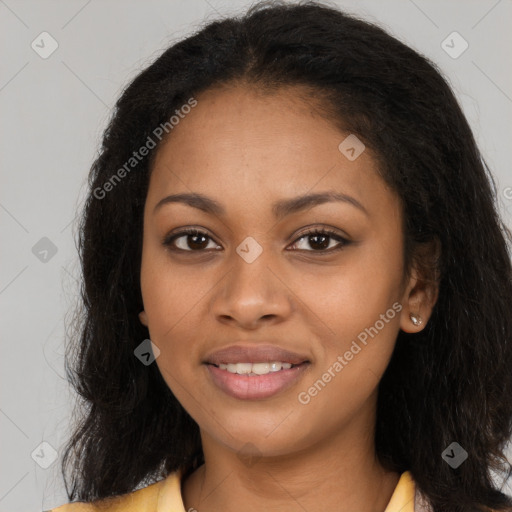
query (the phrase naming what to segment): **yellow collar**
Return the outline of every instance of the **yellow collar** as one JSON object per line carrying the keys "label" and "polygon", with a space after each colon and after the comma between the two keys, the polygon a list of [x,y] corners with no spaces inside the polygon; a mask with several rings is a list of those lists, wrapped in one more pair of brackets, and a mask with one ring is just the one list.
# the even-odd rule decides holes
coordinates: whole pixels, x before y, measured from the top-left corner
{"label": "yellow collar", "polygon": [[[186,512],[183,502],[181,492],[181,478],[182,474],[179,470],[169,475],[164,482],[159,495],[158,504],[156,512]],[[384,512],[414,512],[415,492],[415,483],[409,471],[405,471],[401,476],[389,502]]]}

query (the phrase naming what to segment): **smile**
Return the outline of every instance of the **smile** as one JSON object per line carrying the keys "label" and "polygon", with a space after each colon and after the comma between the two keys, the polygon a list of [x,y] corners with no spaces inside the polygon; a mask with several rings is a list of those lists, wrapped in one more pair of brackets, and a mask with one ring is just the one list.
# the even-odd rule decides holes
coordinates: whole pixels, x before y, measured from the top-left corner
{"label": "smile", "polygon": [[245,400],[255,400],[268,398],[286,390],[297,383],[309,366],[309,361],[298,364],[284,363],[277,361],[270,362],[218,364],[206,364],[207,371],[214,385],[224,393],[234,398]]}
{"label": "smile", "polygon": [[260,375],[264,375],[273,372],[281,371],[283,369],[290,369],[293,365],[290,363],[274,361],[274,362],[249,363],[219,364],[218,367],[223,370],[227,370],[229,373],[244,374],[251,376]]}

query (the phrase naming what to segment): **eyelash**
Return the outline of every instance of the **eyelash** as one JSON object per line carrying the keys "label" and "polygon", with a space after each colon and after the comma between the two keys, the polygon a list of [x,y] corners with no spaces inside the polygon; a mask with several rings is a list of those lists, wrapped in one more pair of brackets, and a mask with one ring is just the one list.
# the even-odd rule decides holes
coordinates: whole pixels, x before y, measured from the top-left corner
{"label": "eyelash", "polygon": [[[315,228],[311,228],[299,236],[291,245],[294,245],[304,238],[315,235],[324,235],[339,242],[338,247],[322,250],[307,250],[304,252],[311,252],[319,254],[330,254],[341,250],[350,244],[351,242],[334,231],[327,228],[323,229]],[[205,249],[195,250],[186,250],[174,247],[174,241],[186,235],[200,236],[204,236],[209,239],[213,240],[207,233],[196,228],[186,228],[178,233],[166,236],[163,241],[163,245],[168,247],[174,251],[180,252],[201,253],[206,251]]]}

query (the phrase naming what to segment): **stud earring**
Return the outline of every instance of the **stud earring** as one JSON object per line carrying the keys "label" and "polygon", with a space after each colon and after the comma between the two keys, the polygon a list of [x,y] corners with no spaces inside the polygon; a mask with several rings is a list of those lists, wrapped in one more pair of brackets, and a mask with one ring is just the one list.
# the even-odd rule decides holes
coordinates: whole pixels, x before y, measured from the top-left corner
{"label": "stud earring", "polygon": [[410,316],[410,318],[412,322],[415,326],[418,326],[422,324],[423,322],[420,316],[413,313],[411,313]]}

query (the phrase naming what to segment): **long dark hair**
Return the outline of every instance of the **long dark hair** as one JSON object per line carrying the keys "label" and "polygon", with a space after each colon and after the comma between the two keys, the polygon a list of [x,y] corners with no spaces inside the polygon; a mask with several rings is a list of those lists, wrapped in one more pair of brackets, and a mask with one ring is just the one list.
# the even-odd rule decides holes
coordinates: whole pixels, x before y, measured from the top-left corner
{"label": "long dark hair", "polygon": [[[267,2],[252,7],[244,16],[213,21],[192,35],[169,48],[127,86],[117,103],[89,177],[90,188],[79,230],[79,250],[83,274],[82,307],[73,342],[68,348],[66,366],[69,379],[77,391],[82,414],[67,445],[62,465],[69,500],[90,501],[131,491],[181,468],[190,473],[204,461],[198,427],[168,388],[155,363],[145,367],[134,355],[134,349],[150,335],[137,316],[143,308],[140,287],[140,275],[143,211],[152,163],[160,140],[145,158],[132,162],[133,152],[155,138],[155,129],[169,121],[174,112],[208,88],[230,82],[275,89],[297,85],[315,92],[328,116],[341,128],[355,134],[378,156],[382,177],[399,196],[403,206],[406,269],[421,259],[416,249],[436,240],[441,250],[434,267],[439,279],[439,297],[428,325],[418,334],[399,333],[392,359],[379,385],[376,437],[376,453],[384,467],[400,472],[409,470],[436,512],[512,510],[512,501],[492,483],[496,475],[509,476],[511,471],[503,452],[512,432],[512,274],[509,245],[512,236],[498,216],[495,185],[454,94],[434,64],[375,25],[316,2],[291,3]],[[455,470],[441,458],[442,452],[454,441],[468,451],[468,459]]]}

